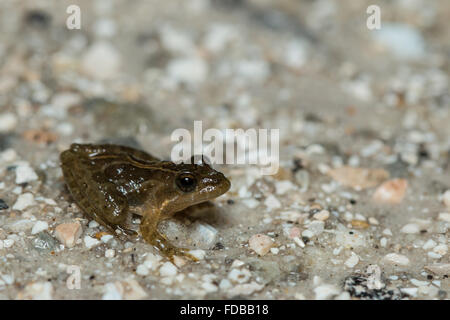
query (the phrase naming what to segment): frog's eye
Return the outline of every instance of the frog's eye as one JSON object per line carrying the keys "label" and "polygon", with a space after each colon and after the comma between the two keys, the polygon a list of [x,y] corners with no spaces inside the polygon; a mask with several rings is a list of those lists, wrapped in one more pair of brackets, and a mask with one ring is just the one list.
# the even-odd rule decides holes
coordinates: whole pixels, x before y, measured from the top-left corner
{"label": "frog's eye", "polygon": [[176,179],[176,184],[179,189],[184,192],[192,192],[195,188],[197,184],[197,182],[195,178],[192,174],[188,173],[181,173]]}

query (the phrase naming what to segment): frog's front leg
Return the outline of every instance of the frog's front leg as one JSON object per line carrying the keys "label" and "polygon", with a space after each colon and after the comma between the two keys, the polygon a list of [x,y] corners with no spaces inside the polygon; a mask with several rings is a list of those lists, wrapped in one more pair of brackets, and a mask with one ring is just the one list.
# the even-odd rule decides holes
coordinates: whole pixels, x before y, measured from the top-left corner
{"label": "frog's front leg", "polygon": [[198,259],[189,253],[190,249],[184,248],[178,248],[172,245],[165,236],[160,233],[157,228],[159,223],[161,220],[161,216],[159,211],[152,211],[154,212],[148,213],[144,216],[140,226],[140,229],[142,236],[146,242],[152,245],[157,248],[160,252],[166,256],[173,262],[174,256],[185,256],[189,258],[194,261],[198,261]]}

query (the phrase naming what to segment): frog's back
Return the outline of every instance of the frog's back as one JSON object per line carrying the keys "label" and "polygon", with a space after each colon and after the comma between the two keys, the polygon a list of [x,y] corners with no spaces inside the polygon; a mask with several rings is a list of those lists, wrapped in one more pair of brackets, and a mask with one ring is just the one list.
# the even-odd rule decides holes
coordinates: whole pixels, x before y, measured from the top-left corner
{"label": "frog's back", "polygon": [[129,200],[124,194],[119,192],[115,183],[111,182],[104,173],[104,169],[108,164],[116,162],[124,162],[124,159],[130,156],[143,163],[156,163],[158,159],[142,151],[128,147],[115,145],[72,144],[71,148],[61,153],[60,159],[63,172],[66,183],[71,194],[78,205],[88,216],[111,230],[115,231],[118,229],[130,235],[134,235],[139,226],[132,223],[132,215],[129,211]]}

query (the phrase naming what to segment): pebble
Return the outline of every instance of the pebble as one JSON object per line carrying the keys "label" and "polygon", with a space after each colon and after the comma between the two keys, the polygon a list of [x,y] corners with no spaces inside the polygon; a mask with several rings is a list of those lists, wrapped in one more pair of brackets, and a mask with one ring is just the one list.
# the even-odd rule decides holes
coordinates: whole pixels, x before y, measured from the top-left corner
{"label": "pebble", "polygon": [[437,275],[442,276],[446,275],[450,275],[450,263],[436,263],[436,264],[425,266],[424,269]]}
{"label": "pebble", "polygon": [[448,190],[443,194],[442,199],[443,202],[448,209],[450,209],[450,189]]}
{"label": "pebble", "polygon": [[359,190],[374,187],[381,183],[389,177],[389,173],[383,169],[378,169],[358,168],[346,166],[343,166],[338,168],[331,169],[327,172],[332,178],[342,184],[342,185],[354,188],[355,190]]}
{"label": "pebble", "polygon": [[190,254],[199,260],[203,260],[206,254],[207,253],[203,250],[201,249],[198,249],[194,250],[190,250],[189,253]]}
{"label": "pebble", "polygon": [[397,57],[401,59],[414,60],[422,59],[425,55],[425,50],[426,44],[424,39],[418,29],[408,24],[400,23],[384,22],[383,27],[372,33],[376,41],[385,47]]}
{"label": "pebble", "polygon": [[105,257],[108,258],[113,258],[115,255],[115,250],[113,249],[109,249],[105,250]]}
{"label": "pebble", "polygon": [[307,229],[312,232],[314,236],[317,236],[321,234],[324,230],[325,223],[322,221],[318,220],[310,222],[307,226]]}
{"label": "pebble", "polygon": [[108,42],[104,41],[100,41],[94,43],[86,52],[83,56],[81,60],[81,68],[84,73],[95,79],[104,80],[113,78],[117,76],[121,66],[121,58],[120,53]]}
{"label": "pebble", "polygon": [[256,208],[260,203],[259,201],[253,198],[247,198],[249,199],[244,199],[243,198],[242,203],[245,205],[249,208],[252,209]]}
{"label": "pebble", "polygon": [[162,259],[161,256],[152,253],[148,253],[145,260],[143,264],[150,270],[151,270],[155,271],[159,266]]}
{"label": "pebble", "polygon": [[176,266],[170,262],[167,262],[163,263],[159,270],[160,275],[163,277],[172,277],[176,275],[178,271]]}
{"label": "pebble", "polygon": [[408,234],[416,234],[420,233],[420,228],[417,224],[411,223],[406,225],[401,228],[400,232]]}
{"label": "pebble", "polygon": [[103,289],[104,293],[102,297],[103,300],[123,300],[121,299],[130,300],[136,300],[146,298],[147,294],[143,288],[139,284],[135,279],[129,278],[122,281],[117,281],[113,283],[108,283],[104,285]]}
{"label": "pebble", "polygon": [[413,297],[416,297],[417,296],[418,288],[414,288],[412,287],[410,288],[400,288],[400,290],[401,292]]}
{"label": "pebble", "polygon": [[[64,246],[69,248],[73,247],[80,236],[81,236],[82,232],[82,228],[79,222],[74,222],[72,223],[65,223],[58,225],[55,229],[55,236]],[[85,239],[85,245],[86,243],[86,237]],[[96,239],[91,238],[91,239],[96,240]]]}
{"label": "pebble", "polygon": [[93,220],[89,222],[88,227],[91,228],[96,228],[100,225],[99,224],[97,221]]}
{"label": "pebble", "polygon": [[317,220],[324,221],[328,219],[330,215],[329,211],[327,210],[323,210],[319,212],[315,214],[314,214],[313,218]]}
{"label": "pebble", "polygon": [[34,196],[32,193],[26,193],[19,195],[19,196],[12,208],[14,210],[19,210],[19,211],[23,210],[28,207],[33,205],[35,203]]}
{"label": "pebble", "polygon": [[236,285],[236,286],[228,290],[227,294],[229,298],[230,297],[243,296],[250,295],[263,289],[264,288],[264,284],[258,284],[257,282],[251,281],[253,282],[242,284]]}
{"label": "pebble", "polygon": [[249,240],[249,248],[258,254],[258,255],[263,256],[268,253],[270,249],[274,244],[272,240],[269,236],[261,234],[254,234]]}
{"label": "pebble", "polygon": [[433,249],[434,252],[438,254],[443,256],[447,254],[448,250],[448,246],[445,244],[442,244],[435,246]]}
{"label": "pebble", "polygon": [[85,245],[87,248],[91,248],[95,246],[96,246],[101,243],[100,241],[96,239],[86,235],[83,240]]}
{"label": "pebble", "polygon": [[37,221],[34,225],[31,231],[32,236],[33,235],[41,232],[48,229],[48,223],[44,221]]}
{"label": "pebble", "polygon": [[180,83],[185,83],[191,85],[196,85],[204,81],[208,74],[208,66],[206,62],[202,59],[194,56],[195,57],[183,57],[170,60],[167,66],[167,72],[169,76],[176,81]]}
{"label": "pebble", "polygon": [[210,225],[205,223],[201,223],[197,221],[192,225],[192,229],[191,237],[193,241],[197,243],[198,246],[203,247],[209,247],[213,244],[214,244],[217,237],[218,231],[217,229]]}
{"label": "pebble", "polygon": [[403,179],[393,179],[383,183],[383,184],[378,187],[373,195],[373,200],[378,203],[389,204],[397,204],[401,203],[405,195],[408,185],[407,180]]}
{"label": "pebble", "polygon": [[143,276],[147,276],[149,273],[149,269],[143,264],[141,264],[137,266],[136,270],[136,274]]}
{"label": "pebble", "polygon": [[16,167],[15,174],[16,172],[16,178],[15,183],[18,184],[26,183],[32,181],[37,180],[38,178],[37,174],[35,172],[28,164],[23,164],[25,165],[20,165]]}
{"label": "pebble", "polygon": [[435,252],[430,251],[430,252],[427,253],[428,257],[434,259],[441,259],[442,257],[443,256]]}
{"label": "pebble", "polygon": [[23,219],[16,221],[5,226],[8,228],[8,229],[14,232],[22,232],[27,231],[27,230],[32,228],[34,224],[33,221],[32,221],[28,219]]}
{"label": "pebble", "polygon": [[351,224],[353,228],[358,229],[365,229],[369,227],[370,225],[366,221],[353,219],[352,221],[351,219]]}
{"label": "pebble", "polygon": [[13,239],[5,239],[4,241],[3,239],[3,244],[4,248],[9,248],[13,246],[15,242]]}
{"label": "pebble", "polygon": [[271,195],[270,195],[265,199],[264,203],[267,208],[273,210],[271,209],[276,209],[281,207],[281,203],[280,202],[275,196]]}
{"label": "pebble", "polygon": [[324,284],[314,288],[315,298],[317,300],[324,300],[332,298],[333,296],[337,296],[341,291],[336,286],[328,284]]}
{"label": "pebble", "polygon": [[438,217],[438,221],[439,220],[447,222],[450,222],[450,213],[439,213]]}
{"label": "pebble", "polygon": [[359,256],[352,252],[350,257],[346,260],[344,264],[348,267],[351,268],[355,267],[359,262]]}
{"label": "pebble", "polygon": [[305,247],[305,243],[298,237],[294,237],[293,239],[296,244],[300,247],[303,248]]}
{"label": "pebble", "polygon": [[52,300],[53,288],[51,283],[49,282],[32,282],[34,283],[27,284],[23,290],[19,292],[16,298],[19,300]]}
{"label": "pebble", "polygon": [[423,248],[424,250],[428,250],[434,248],[437,244],[434,240],[430,239],[423,245],[422,249]]}
{"label": "pebble", "polygon": [[251,276],[251,272],[248,269],[244,268],[242,269],[233,269],[229,272],[228,277],[232,282],[237,283],[244,283],[249,281]]}
{"label": "pebble", "polygon": [[394,253],[389,253],[384,257],[384,261],[388,263],[396,265],[405,266],[409,265],[410,261],[409,261],[408,257],[405,256],[400,254]]}
{"label": "pebble", "polygon": [[285,194],[287,192],[291,190],[295,190],[295,186],[291,181],[287,180],[283,180],[281,181],[277,181],[275,184],[276,194],[279,195]]}
{"label": "pebble", "polygon": [[18,120],[15,114],[11,113],[4,113],[0,114],[0,133],[5,133],[13,131],[16,127],[18,123]]}

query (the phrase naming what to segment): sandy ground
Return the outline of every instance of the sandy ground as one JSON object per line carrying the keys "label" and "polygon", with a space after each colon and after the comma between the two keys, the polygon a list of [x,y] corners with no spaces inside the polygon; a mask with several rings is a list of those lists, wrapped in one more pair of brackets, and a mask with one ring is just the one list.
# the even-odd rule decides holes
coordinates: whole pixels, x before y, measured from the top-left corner
{"label": "sandy ground", "polygon": [[[0,299],[448,299],[450,266],[449,252],[450,190],[450,107],[449,84],[450,54],[449,27],[450,5],[447,1],[301,1],[233,0],[149,1],[5,1],[0,2]],[[137,147],[167,160],[174,144],[169,137],[177,127],[192,130],[194,120],[203,120],[203,128],[257,128],[280,129],[280,170],[275,176],[262,176],[257,165],[224,165],[216,167],[232,181],[231,191],[213,201],[214,207],[175,217],[159,226],[175,244],[193,248],[201,259],[197,263],[179,259],[173,265],[146,242],[124,242],[105,234],[106,229],[87,219],[74,203],[66,189],[59,164],[59,154],[73,143],[108,141]],[[381,30],[376,31],[366,28],[366,9],[371,3],[381,6]],[[81,9],[81,30],[68,30],[66,7],[76,3]],[[56,231],[69,222],[66,239]],[[73,281],[80,274],[79,289]]]}

